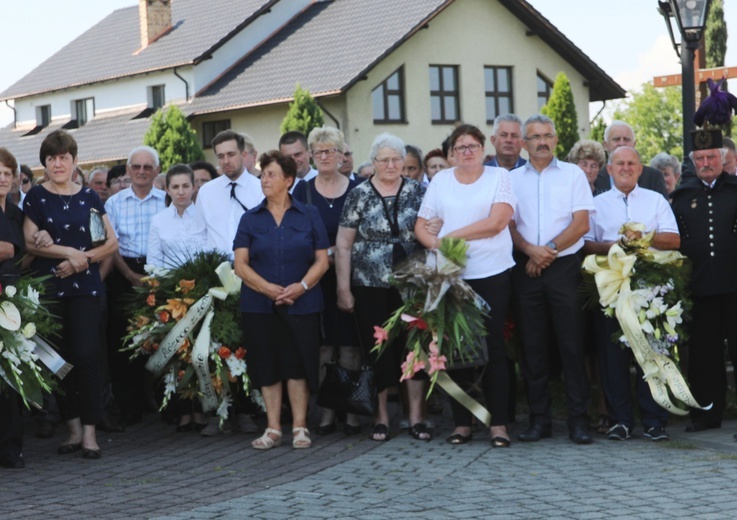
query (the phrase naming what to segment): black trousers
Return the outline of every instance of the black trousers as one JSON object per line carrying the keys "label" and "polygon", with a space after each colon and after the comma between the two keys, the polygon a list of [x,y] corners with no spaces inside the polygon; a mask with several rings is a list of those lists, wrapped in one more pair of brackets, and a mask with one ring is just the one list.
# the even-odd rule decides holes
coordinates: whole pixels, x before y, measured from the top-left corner
{"label": "black trousers", "polygon": [[693,296],[692,320],[689,325],[689,347],[688,374],[691,392],[697,402],[703,406],[714,403],[710,411],[692,409],[690,413],[692,421],[716,424],[720,424],[725,406],[727,381],[726,379],[724,338],[732,351],[737,344],[737,292],[719,295],[707,296]]}
{"label": "black trousers", "polygon": [[[611,425],[622,423],[631,430],[634,426],[634,410],[631,389],[630,367],[634,356],[631,349],[610,340],[619,327],[617,320],[606,316],[598,310],[595,319],[598,353],[598,365]],[[646,381],[644,381],[642,369],[636,363],[636,394],[641,413],[641,421],[645,430],[654,427],[666,427],[668,419],[668,412],[656,403]]]}
{"label": "black trousers", "polygon": [[99,330],[101,315],[101,298],[93,296],[79,296],[55,301],[49,304],[49,311],[60,319],[62,326],[61,334],[53,339],[61,356],[74,367],[61,382],[62,393],[57,393],[56,396],[62,418],[66,421],[79,417],[83,425],[94,425],[102,418],[101,375],[100,365],[102,356]]}
{"label": "black trousers", "polygon": [[[467,280],[468,284],[488,303],[491,309],[485,321],[485,327],[487,332],[486,343],[489,359],[482,377],[482,386],[487,405],[492,417],[491,426],[505,425],[511,422],[509,415],[509,375],[504,338],[504,324],[508,310],[511,287],[511,269],[497,275],[482,279]],[[455,426],[471,426],[471,412],[452,398],[451,405]],[[463,388],[473,381],[475,368],[452,370],[448,372],[452,379]]]}
{"label": "black trousers", "polygon": [[590,391],[586,375],[584,361],[582,317],[582,301],[577,295],[577,288],[581,279],[580,269],[581,261],[578,255],[570,255],[556,259],[538,278],[530,278],[525,271],[527,257],[520,257],[512,273],[515,315],[518,322],[522,346],[521,364],[532,423],[550,424],[552,419],[549,386],[549,342],[554,335],[561,357],[568,414],[569,428],[588,423],[587,410]]}
{"label": "black trousers", "polygon": [[21,419],[21,404],[20,397],[16,394],[14,390],[7,388],[4,394],[0,395],[0,458],[9,461],[15,459],[22,453],[23,443],[23,427]]}

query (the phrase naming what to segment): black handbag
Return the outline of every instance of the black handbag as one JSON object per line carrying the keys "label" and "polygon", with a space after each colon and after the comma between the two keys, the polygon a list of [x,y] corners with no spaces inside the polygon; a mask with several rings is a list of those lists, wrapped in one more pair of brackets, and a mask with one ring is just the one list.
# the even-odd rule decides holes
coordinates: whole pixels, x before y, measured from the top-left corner
{"label": "black handbag", "polygon": [[465,353],[462,355],[456,351],[447,364],[447,370],[456,370],[465,368],[480,367],[486,366],[488,362],[488,349],[485,338],[481,338],[480,344],[476,344],[473,348],[467,348]]}
{"label": "black handbag", "polygon": [[359,329],[359,350],[361,357],[361,368],[357,370],[348,369],[339,364],[340,347],[335,344],[334,349],[338,359],[324,365],[326,370],[325,377],[318,391],[317,402],[319,406],[341,412],[350,413],[366,416],[374,416],[377,409],[377,394],[373,369],[365,358],[365,352],[361,344],[360,331]]}

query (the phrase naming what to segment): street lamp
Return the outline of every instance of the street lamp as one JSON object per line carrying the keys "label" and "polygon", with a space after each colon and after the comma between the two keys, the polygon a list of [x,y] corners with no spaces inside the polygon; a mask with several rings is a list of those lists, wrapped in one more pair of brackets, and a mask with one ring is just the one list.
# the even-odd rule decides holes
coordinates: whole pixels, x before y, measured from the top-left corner
{"label": "street lamp", "polygon": [[[692,151],[690,133],[695,127],[693,117],[695,110],[695,73],[694,68],[695,52],[699,47],[709,7],[711,0],[659,0],[659,11],[664,18],[674,47],[681,60],[682,68],[683,135],[684,156]],[[681,36],[680,53],[673,33],[671,18],[675,19],[678,30]]]}

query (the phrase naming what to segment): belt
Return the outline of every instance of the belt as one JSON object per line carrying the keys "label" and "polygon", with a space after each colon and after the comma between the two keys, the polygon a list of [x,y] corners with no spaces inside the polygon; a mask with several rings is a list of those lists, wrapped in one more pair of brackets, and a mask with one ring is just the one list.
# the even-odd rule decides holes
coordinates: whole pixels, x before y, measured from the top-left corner
{"label": "belt", "polygon": [[123,260],[128,264],[130,264],[145,265],[146,261],[146,257],[145,256],[139,257],[128,257],[122,256]]}

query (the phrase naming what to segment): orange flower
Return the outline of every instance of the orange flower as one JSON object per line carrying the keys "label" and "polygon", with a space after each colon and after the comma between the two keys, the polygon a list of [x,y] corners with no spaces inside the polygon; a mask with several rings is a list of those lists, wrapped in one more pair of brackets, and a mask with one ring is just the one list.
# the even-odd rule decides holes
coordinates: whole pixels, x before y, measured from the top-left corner
{"label": "orange flower", "polygon": [[225,346],[221,346],[218,352],[218,354],[221,359],[225,360],[229,358],[232,354],[229,348]]}
{"label": "orange flower", "polygon": [[159,321],[163,322],[161,323],[166,323],[169,321],[170,315],[167,311],[163,310],[165,311],[160,312],[158,316]]}
{"label": "orange flower", "polygon": [[178,349],[177,352],[185,352],[190,348],[191,344],[189,338],[185,338],[184,340]]}
{"label": "orange flower", "polygon": [[218,377],[214,376],[212,377],[211,378],[211,382],[213,387],[217,394],[222,394],[223,385],[222,380]]}
{"label": "orange flower", "polygon": [[185,316],[190,304],[194,303],[194,300],[187,298],[183,299],[167,299],[167,304],[164,308],[169,311],[174,319],[178,321]]}
{"label": "orange flower", "polygon": [[237,359],[244,359],[246,355],[246,350],[243,348],[241,347],[236,350],[235,355]]}
{"label": "orange flower", "polygon": [[155,278],[148,277],[146,281],[151,288],[156,288],[160,286],[160,282]]}
{"label": "orange flower", "polygon": [[152,307],[156,305],[156,299],[155,294],[149,294],[146,300],[146,302],[148,305]]}
{"label": "orange flower", "polygon": [[146,316],[140,315],[136,317],[135,325],[135,329],[139,329],[146,325],[150,323],[151,319]]}
{"label": "orange flower", "polygon": [[182,294],[186,294],[193,290],[195,286],[195,280],[180,280],[179,285],[179,289],[180,287]]}
{"label": "orange flower", "polygon": [[160,345],[159,343],[155,343],[152,345],[152,349],[154,352],[158,350]]}

